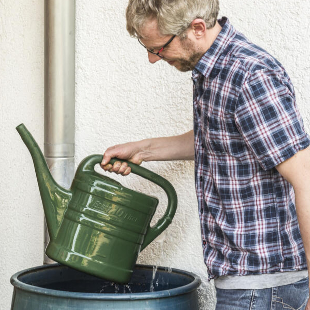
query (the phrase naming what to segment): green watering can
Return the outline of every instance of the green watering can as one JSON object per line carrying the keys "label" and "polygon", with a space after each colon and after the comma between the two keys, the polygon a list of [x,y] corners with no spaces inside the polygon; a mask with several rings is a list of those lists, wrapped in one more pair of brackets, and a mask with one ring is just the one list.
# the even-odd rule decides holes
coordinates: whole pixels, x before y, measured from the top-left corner
{"label": "green watering can", "polygon": [[[94,171],[94,167],[102,161],[102,155],[92,155],[87,157],[80,163],[69,191],[57,184],[51,175],[42,153],[36,142],[25,126],[21,124],[16,128],[30,152],[33,160],[51,242],[46,249],[47,256],[60,263],[87,273],[112,281],[120,283],[128,283],[132,274],[138,254],[159,235],[164,231],[171,222],[177,208],[177,197],[173,186],[166,180],[160,176],[144,168],[129,162],[132,172],[153,182],[163,188],[168,197],[168,204],[165,214],[152,228],[150,223],[158,204],[158,199],[139,192],[134,191],[124,187],[118,182]],[[114,163],[117,159],[111,159],[110,164]]]}

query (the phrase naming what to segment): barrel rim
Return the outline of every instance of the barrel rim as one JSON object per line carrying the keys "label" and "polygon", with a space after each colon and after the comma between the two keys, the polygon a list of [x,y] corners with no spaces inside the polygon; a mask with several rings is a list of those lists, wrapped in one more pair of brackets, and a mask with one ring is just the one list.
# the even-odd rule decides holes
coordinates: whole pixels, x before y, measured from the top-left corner
{"label": "barrel rim", "polygon": [[[21,276],[31,272],[49,268],[55,268],[62,267],[71,268],[57,263],[55,264],[45,265],[29,268],[18,272],[13,275],[10,280],[11,283],[14,287],[24,291],[31,292],[36,294],[52,296],[62,298],[69,298],[80,299],[124,301],[125,300],[138,300],[151,299],[166,298],[186,294],[191,292],[195,290],[200,286],[201,282],[200,277],[193,273],[175,268],[171,268],[172,272],[173,272],[192,277],[193,281],[186,285],[168,290],[154,292],[132,293],[124,293],[117,295],[117,299],[115,293],[87,293],[75,292],[61,291],[33,286],[29,284],[24,283],[17,278]],[[153,265],[146,265],[138,264],[134,267],[143,268],[153,268]],[[156,270],[166,270],[167,267],[158,266]]]}

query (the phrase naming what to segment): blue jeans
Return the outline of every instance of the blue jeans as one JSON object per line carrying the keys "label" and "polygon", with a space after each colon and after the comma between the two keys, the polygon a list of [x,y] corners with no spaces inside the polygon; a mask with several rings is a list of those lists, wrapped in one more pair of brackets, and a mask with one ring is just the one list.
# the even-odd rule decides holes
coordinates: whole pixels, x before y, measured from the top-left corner
{"label": "blue jeans", "polygon": [[304,310],[309,297],[308,277],[292,284],[265,289],[242,290],[226,289],[216,289],[217,297],[217,301],[216,310],[283,310]]}

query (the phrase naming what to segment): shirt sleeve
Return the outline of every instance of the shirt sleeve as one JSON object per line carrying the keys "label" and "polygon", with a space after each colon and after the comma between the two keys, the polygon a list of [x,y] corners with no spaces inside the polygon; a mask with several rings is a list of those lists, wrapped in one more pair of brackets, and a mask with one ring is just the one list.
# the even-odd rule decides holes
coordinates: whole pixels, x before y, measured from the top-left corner
{"label": "shirt sleeve", "polygon": [[281,78],[274,72],[261,70],[249,76],[243,84],[241,92],[239,96],[235,113],[235,120],[239,130],[249,148],[264,170],[270,169],[290,158],[299,151],[309,146],[310,142],[309,137],[305,131],[302,118],[297,108],[292,86],[286,78]]}

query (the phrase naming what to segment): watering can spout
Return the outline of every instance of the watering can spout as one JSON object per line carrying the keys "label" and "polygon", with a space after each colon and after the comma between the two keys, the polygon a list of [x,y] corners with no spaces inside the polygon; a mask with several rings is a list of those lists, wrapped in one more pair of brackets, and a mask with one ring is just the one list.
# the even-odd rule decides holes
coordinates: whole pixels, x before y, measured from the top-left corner
{"label": "watering can spout", "polygon": [[53,178],[50,172],[44,157],[38,145],[31,134],[27,129],[24,124],[20,124],[16,129],[20,135],[22,139],[26,145],[32,157],[35,168],[38,183],[41,197],[43,205],[50,238],[51,240],[55,240],[60,226],[63,219],[64,213],[72,196],[72,193],[58,185]]}

